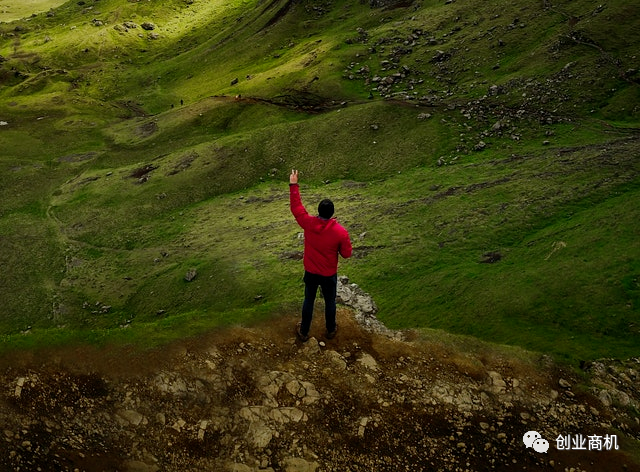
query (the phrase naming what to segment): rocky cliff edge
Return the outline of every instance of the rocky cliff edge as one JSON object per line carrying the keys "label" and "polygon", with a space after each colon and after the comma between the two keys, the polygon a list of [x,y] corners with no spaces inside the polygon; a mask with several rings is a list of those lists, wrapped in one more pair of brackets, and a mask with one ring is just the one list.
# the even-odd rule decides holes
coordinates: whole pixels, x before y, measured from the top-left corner
{"label": "rocky cliff edge", "polygon": [[[297,315],[291,313],[259,326],[230,328],[143,354],[132,349],[71,349],[55,352],[14,355],[7,358],[1,372],[0,411],[0,470],[14,471],[124,471],[129,472],[190,471],[254,472],[261,471],[311,472],[346,471],[617,471],[639,471],[640,428],[638,417],[640,370],[639,359],[590,362],[581,373],[558,366],[545,356],[492,347],[463,349],[448,340],[388,330],[375,317],[375,304],[359,287],[342,277],[340,291],[339,332],[334,340],[323,339],[321,309],[317,308],[310,341],[300,344],[293,334]],[[549,443],[547,453],[525,445],[522,437],[531,430]]]}

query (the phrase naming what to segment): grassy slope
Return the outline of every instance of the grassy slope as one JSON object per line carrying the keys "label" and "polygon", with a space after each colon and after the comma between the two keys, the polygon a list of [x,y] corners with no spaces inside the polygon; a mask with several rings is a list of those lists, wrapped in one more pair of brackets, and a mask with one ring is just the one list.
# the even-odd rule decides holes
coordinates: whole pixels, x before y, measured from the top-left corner
{"label": "grassy slope", "polygon": [[[604,11],[593,11],[588,2],[558,2],[545,10],[536,2],[451,4],[426,1],[420,9],[372,10],[366,5],[337,2],[321,11],[304,2],[164,2],[160,5],[103,0],[90,9],[69,1],[53,17],[37,16],[16,30],[14,24],[1,25],[2,88],[0,142],[3,148],[0,220],[4,251],[1,262],[13,274],[1,289],[0,327],[10,343],[67,342],[69,338],[163,338],[222,323],[242,322],[298,308],[300,262],[288,256],[302,249],[287,209],[286,174],[292,166],[303,170],[305,202],[331,195],[356,242],[356,256],[341,269],[374,295],[381,308],[379,317],[394,328],[434,327],[575,358],[637,354],[640,267],[637,241],[638,145],[621,127],[638,127],[638,85],[632,82],[639,28],[624,2],[611,2]],[[407,78],[381,93],[371,78],[399,72],[404,64]],[[145,30],[121,28],[126,20],[155,23],[158,40]],[[491,265],[479,262],[487,251],[500,252],[504,259]],[[325,113],[310,113],[283,105],[324,105]],[[190,267],[198,268],[197,281],[187,284],[182,278]],[[146,165],[154,167],[143,184],[137,178]],[[490,85],[501,86],[500,95],[486,98]],[[488,146],[483,152],[472,151],[480,139]],[[490,131],[497,120],[504,124],[500,132]],[[15,334],[33,326],[30,337]],[[403,101],[381,101],[385,94]]]}
{"label": "grassy slope", "polygon": [[4,1],[0,2],[0,21],[7,22],[13,21],[55,8],[64,3],[64,0],[22,0],[20,1]]}

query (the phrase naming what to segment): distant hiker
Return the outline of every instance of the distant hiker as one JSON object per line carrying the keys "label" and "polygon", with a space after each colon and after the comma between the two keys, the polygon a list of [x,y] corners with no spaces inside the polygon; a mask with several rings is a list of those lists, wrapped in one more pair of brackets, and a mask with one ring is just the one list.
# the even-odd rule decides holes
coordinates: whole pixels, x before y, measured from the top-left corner
{"label": "distant hiker", "polygon": [[309,215],[302,203],[298,183],[298,171],[293,169],[290,178],[290,209],[297,222],[304,230],[304,252],[303,261],[304,269],[305,295],[302,310],[302,318],[296,328],[296,335],[300,341],[307,341],[313,317],[314,304],[318,286],[320,286],[325,303],[325,313],[326,335],[328,339],[334,338],[337,332],[336,313],[336,300],[338,257],[349,258],[352,253],[351,242],[347,230],[332,217],[334,212],[334,205],[330,199],[323,199],[318,206],[318,216]]}

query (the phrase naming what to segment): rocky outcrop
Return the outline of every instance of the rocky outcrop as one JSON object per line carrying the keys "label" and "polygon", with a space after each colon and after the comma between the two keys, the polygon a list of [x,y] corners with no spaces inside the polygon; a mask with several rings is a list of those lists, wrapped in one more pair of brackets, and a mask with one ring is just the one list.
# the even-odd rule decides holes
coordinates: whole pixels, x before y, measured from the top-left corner
{"label": "rocky outcrop", "polygon": [[[276,319],[263,326],[222,330],[206,337],[143,354],[120,349],[96,351],[76,349],[39,356],[42,361],[19,359],[2,369],[0,397],[0,470],[167,471],[281,471],[514,470],[640,470],[629,456],[640,437],[637,414],[638,368],[636,364],[599,361],[584,367],[596,380],[592,392],[582,384],[585,380],[543,358],[510,357],[487,347],[478,355],[460,351],[443,342],[397,339],[361,321],[374,319],[375,305],[356,285],[341,277],[340,297],[353,309],[339,308],[340,334],[333,340],[312,338],[306,343],[297,342],[292,332],[298,313]],[[619,449],[560,451],[556,446],[556,437],[576,434],[589,435],[617,434]],[[546,454],[524,446],[523,434],[534,430],[552,445]]]}
{"label": "rocky outcrop", "polygon": [[337,303],[342,304],[351,308],[355,311],[355,319],[364,329],[398,339],[402,339],[403,334],[399,331],[390,330],[381,322],[375,316],[378,311],[378,307],[371,296],[354,283],[349,283],[349,278],[343,275],[338,277],[337,292]]}
{"label": "rocky outcrop", "polygon": [[592,376],[592,384],[591,391],[601,402],[606,407],[614,407],[630,408],[637,411],[640,410],[640,358],[633,358],[628,360],[608,359],[602,359],[586,363],[582,368]]}

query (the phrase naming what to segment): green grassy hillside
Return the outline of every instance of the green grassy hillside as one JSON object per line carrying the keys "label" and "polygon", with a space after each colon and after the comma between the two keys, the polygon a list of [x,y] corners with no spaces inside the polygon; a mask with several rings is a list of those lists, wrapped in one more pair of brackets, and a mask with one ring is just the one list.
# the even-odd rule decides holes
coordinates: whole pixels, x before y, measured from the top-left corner
{"label": "green grassy hillside", "polygon": [[[544,2],[425,2],[408,6],[398,1],[379,6],[356,2],[175,0],[162,2],[74,1],[0,26],[0,262],[6,274],[0,288],[0,332],[7,347],[105,340],[151,344],[228,323],[244,323],[297,311],[302,292],[299,231],[288,211],[287,176],[291,168],[301,169],[303,198],[310,208],[327,195],[336,201],[337,217],[351,230],[355,256],[340,269],[371,294],[380,306],[379,318],[393,328],[434,328],[547,352],[569,359],[636,355],[640,337],[639,152],[640,95],[639,74],[640,10],[620,0],[598,6],[585,0]],[[194,267],[199,275],[190,283],[183,276]]]}

